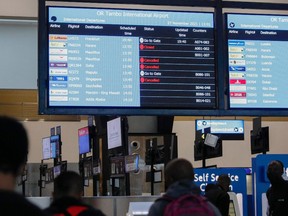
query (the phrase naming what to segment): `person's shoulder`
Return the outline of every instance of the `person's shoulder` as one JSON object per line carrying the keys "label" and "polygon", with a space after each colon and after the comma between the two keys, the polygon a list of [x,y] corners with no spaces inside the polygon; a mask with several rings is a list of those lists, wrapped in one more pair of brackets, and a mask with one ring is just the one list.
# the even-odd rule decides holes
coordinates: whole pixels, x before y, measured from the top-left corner
{"label": "person's shoulder", "polygon": [[266,191],[266,195],[267,197],[270,193],[271,195],[272,187],[270,185],[269,187]]}
{"label": "person's shoulder", "polygon": [[37,215],[41,216],[42,215],[46,215],[40,208],[29,201],[23,196],[14,192],[6,191],[0,191],[0,206],[1,212],[6,212],[10,214],[8,215]]}
{"label": "person's shoulder", "polygon": [[5,205],[15,204],[17,203],[21,205],[21,204],[34,205],[28,201],[25,197],[20,194],[17,193],[13,191],[4,190],[0,190],[0,204]]}
{"label": "person's shoulder", "polygon": [[152,205],[151,206],[148,213],[148,216],[159,216],[163,215],[164,209],[166,205],[163,205],[162,201],[161,204],[155,203]]}
{"label": "person's shoulder", "polygon": [[105,216],[105,214],[100,210],[91,206],[87,205],[82,205],[87,207],[86,211],[85,209],[81,214],[78,215],[81,216],[91,216],[89,215],[93,216],[91,215],[96,216]]}
{"label": "person's shoulder", "polygon": [[105,216],[105,215],[101,210],[97,209],[92,206],[86,204],[78,200],[72,202],[70,201],[69,203],[65,202],[61,202],[64,200],[56,200],[47,208],[45,209],[45,213],[51,215],[58,214],[56,215],[65,214],[81,216]]}
{"label": "person's shoulder", "polygon": [[78,214],[76,215],[83,216],[91,216],[89,215],[98,216],[105,216],[105,214],[99,209],[98,209],[95,207],[84,202],[82,201],[84,200],[76,200],[74,204],[74,205],[69,206],[69,208],[76,208],[76,209],[78,208],[79,209],[75,211],[82,211]]}
{"label": "person's shoulder", "polygon": [[220,196],[224,198],[229,198],[230,200],[230,197],[228,193],[228,192],[222,190],[220,193]]}
{"label": "person's shoulder", "polygon": [[221,216],[222,215],[219,210],[214,204],[209,201],[207,202],[209,206],[213,212],[214,216]]}
{"label": "person's shoulder", "polygon": [[154,203],[150,206],[148,216],[159,216],[163,215],[163,211],[166,205],[170,202],[169,197],[168,200],[166,196],[161,196],[160,198],[156,199]]}
{"label": "person's shoulder", "polygon": [[288,197],[288,181],[285,180],[284,185],[283,191],[284,190],[285,190]]}

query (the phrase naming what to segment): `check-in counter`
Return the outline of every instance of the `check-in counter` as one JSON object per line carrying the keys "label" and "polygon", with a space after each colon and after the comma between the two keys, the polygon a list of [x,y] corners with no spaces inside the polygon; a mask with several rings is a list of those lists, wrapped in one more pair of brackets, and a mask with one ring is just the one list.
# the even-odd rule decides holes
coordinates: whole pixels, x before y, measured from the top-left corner
{"label": "check-in counter", "polygon": [[[155,201],[160,196],[102,196],[100,197],[83,197],[83,201],[88,204],[96,208],[101,210],[106,216],[125,216],[129,209],[129,204],[139,202],[144,203],[146,202],[150,204],[151,203]],[[29,200],[43,209],[47,207],[48,207],[52,200],[52,198],[48,197],[28,197]],[[145,206],[149,207],[149,204]]]}
{"label": "check-in counter", "polygon": [[[161,196],[103,196],[101,197],[83,197],[83,201],[88,204],[96,208],[101,210],[106,216],[126,216],[129,210],[129,204],[131,211],[131,206],[134,206],[135,211],[139,210],[137,215],[146,215],[144,211],[148,212],[149,208],[157,198]],[[231,215],[238,216],[242,215],[240,210],[239,205],[236,194],[232,192],[229,192],[230,200],[230,206],[229,210]],[[28,197],[29,200],[37,205],[42,209],[48,207],[52,199],[49,197]],[[140,212],[141,210],[142,214]],[[132,215],[134,214],[129,214]]]}
{"label": "check-in counter", "polygon": [[127,212],[128,214],[129,205],[130,203],[141,202],[154,202],[159,196],[113,196],[110,196],[106,197],[84,197],[84,202],[89,204],[99,209],[108,216],[125,216]]}

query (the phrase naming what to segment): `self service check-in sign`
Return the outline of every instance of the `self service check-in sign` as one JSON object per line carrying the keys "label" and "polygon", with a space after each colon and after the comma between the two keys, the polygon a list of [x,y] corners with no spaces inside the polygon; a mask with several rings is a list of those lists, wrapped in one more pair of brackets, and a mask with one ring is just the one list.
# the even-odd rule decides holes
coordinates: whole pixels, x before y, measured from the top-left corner
{"label": "self service check-in sign", "polygon": [[196,169],[194,170],[195,174],[194,179],[195,184],[199,186],[203,194],[204,194],[206,185],[211,183],[216,185],[219,175],[224,174],[228,174],[229,178],[230,176],[231,183],[229,187],[231,192],[235,192],[237,195],[238,200],[244,216],[247,215],[247,191],[246,174],[246,170],[243,168],[219,168],[207,169],[199,168],[201,169]]}

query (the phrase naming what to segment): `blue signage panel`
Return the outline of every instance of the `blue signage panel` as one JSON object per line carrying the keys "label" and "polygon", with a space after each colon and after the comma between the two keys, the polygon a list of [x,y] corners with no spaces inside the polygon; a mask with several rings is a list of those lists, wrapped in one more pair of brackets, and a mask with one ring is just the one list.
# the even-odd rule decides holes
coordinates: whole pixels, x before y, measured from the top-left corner
{"label": "blue signage panel", "polygon": [[216,183],[219,176],[219,175],[224,174],[228,174],[231,180],[230,189],[231,192],[235,192],[237,195],[238,200],[240,209],[243,213],[243,216],[247,216],[247,191],[246,174],[246,170],[243,168],[222,168],[208,169],[204,169],[200,168],[202,169],[195,169],[195,175],[194,180],[195,184],[199,186],[203,194],[204,194],[206,185],[210,183]]}

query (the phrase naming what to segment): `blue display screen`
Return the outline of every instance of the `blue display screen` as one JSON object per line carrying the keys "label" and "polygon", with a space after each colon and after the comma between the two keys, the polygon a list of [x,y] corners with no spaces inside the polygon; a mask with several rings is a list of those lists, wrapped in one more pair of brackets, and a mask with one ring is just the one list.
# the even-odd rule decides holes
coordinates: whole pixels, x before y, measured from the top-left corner
{"label": "blue display screen", "polygon": [[229,82],[229,94],[230,108],[288,108],[287,92],[288,68],[287,62],[288,42],[288,16],[274,15],[240,14],[227,14],[228,58]]}
{"label": "blue display screen", "polygon": [[56,158],[60,156],[60,135],[54,135],[50,137],[51,151],[51,158]]}
{"label": "blue display screen", "polygon": [[90,145],[89,128],[87,127],[82,128],[78,129],[78,142],[79,150],[79,154],[82,154],[90,152]]}

